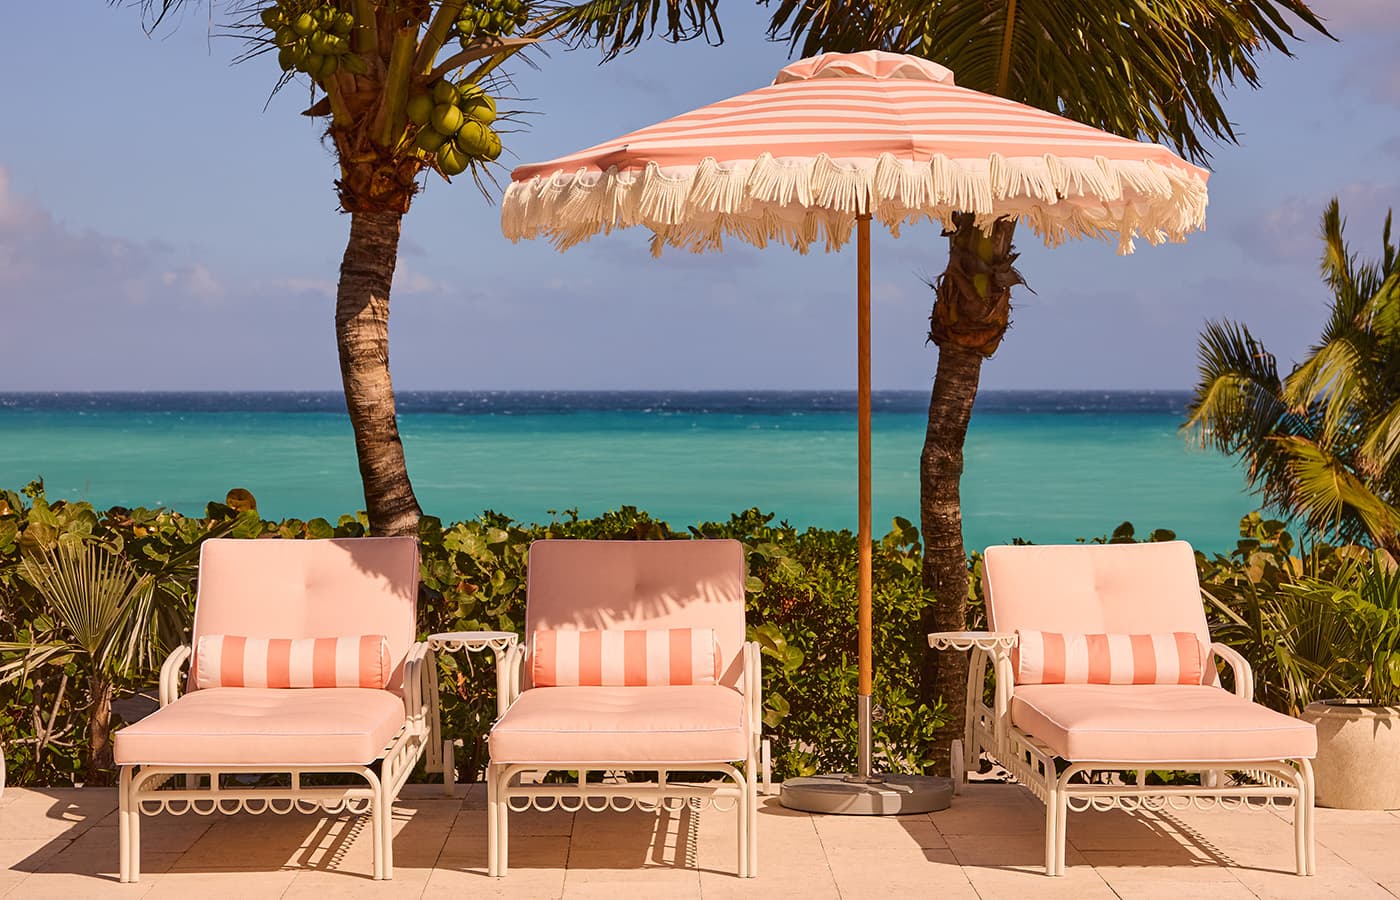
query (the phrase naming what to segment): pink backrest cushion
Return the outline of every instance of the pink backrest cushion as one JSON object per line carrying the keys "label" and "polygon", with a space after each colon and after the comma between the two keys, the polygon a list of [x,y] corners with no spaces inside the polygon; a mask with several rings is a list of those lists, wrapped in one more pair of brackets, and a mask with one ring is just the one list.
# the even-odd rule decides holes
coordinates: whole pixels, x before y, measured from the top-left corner
{"label": "pink backrest cushion", "polygon": [[[201,548],[199,580],[192,639],[196,644],[202,634],[224,634],[263,638],[326,638],[382,634],[387,638],[391,671],[388,688],[401,689],[403,660],[416,637],[416,605],[419,572],[417,539],[412,537],[385,537],[314,540],[288,539],[218,539],[206,541]],[[196,666],[192,664],[190,688],[197,684]]]}
{"label": "pink backrest cushion", "polygon": [[671,628],[663,629],[593,630],[557,629],[536,631],[531,638],[531,682],[535,687],[554,686],[612,686],[715,685],[721,673],[717,639],[712,628]]}
{"label": "pink backrest cushion", "polygon": [[[993,546],[984,553],[983,582],[990,629],[1002,632],[1029,630],[1063,633],[1089,633],[1148,634],[1190,632],[1208,646],[1210,642],[1192,548],[1184,541],[1133,544]],[[1212,681],[1210,667],[1206,667],[1206,681]]]}
{"label": "pink backrest cushion", "polygon": [[731,540],[622,541],[544,540],[533,543],[529,552],[525,634],[532,635],[541,630],[580,630],[712,628],[719,648],[720,684],[737,687],[742,673],[741,655],[745,634],[745,566],[742,545]]}
{"label": "pink backrest cushion", "polygon": [[392,675],[387,638],[383,635],[318,638],[267,638],[203,633],[196,641],[193,666],[199,689],[215,687],[246,687],[286,689],[349,687],[383,689]]}

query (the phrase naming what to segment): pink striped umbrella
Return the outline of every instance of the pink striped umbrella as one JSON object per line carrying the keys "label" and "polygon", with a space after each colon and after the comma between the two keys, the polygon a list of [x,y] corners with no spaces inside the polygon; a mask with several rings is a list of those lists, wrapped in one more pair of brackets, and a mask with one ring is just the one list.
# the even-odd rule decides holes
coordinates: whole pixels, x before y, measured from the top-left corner
{"label": "pink striped umbrella", "polygon": [[698,252],[721,248],[725,235],[762,247],[776,239],[804,253],[820,238],[828,250],[840,248],[858,225],[859,493],[859,778],[870,778],[871,621],[869,223],[873,216],[897,233],[903,224],[934,220],[951,229],[953,212],[971,212],[984,229],[1003,216],[1025,223],[1053,246],[1070,237],[1118,235],[1120,253],[1131,253],[1135,236],[1155,244],[1179,240],[1204,225],[1207,173],[1162,147],[1119,137],[1029,106],[955,86],[949,69],[916,57],[873,51],[810,57],[783,68],[772,85],[715,103],[556,160],[515,168],[502,205],[503,232],[514,241],[548,235],[561,250],[613,229],[643,226],[654,232],[653,253],[670,244]]}

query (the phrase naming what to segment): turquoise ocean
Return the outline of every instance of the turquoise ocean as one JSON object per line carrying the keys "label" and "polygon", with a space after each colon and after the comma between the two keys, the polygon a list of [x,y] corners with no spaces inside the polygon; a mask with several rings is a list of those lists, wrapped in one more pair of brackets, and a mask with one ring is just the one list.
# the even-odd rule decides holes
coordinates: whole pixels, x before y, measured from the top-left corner
{"label": "turquoise ocean", "polygon": [[[631,504],[679,528],[755,506],[795,525],[855,529],[855,398],[851,392],[404,392],[399,395],[400,426],[413,485],[424,511],[449,521],[475,517],[487,508],[526,522],[549,522],[551,511],[576,508],[585,516]],[[334,393],[0,393],[0,487],[14,489],[42,477],[50,499],[88,500],[97,506],[163,506],[195,515],[235,486],[251,490],[265,517],[334,518],[363,506],[351,432],[341,396]],[[1232,549],[1239,519],[1258,506],[1234,460],[1193,446],[1179,430],[1188,396],[1183,392],[991,392],[981,394],[968,432],[962,493],[967,545],[974,548],[1021,538],[1042,544],[1105,535],[1126,519],[1142,534],[1167,527],[1204,550]],[[918,459],[926,427],[928,395],[922,392],[885,392],[875,395],[873,424],[874,518],[878,536],[897,515],[918,522]]]}

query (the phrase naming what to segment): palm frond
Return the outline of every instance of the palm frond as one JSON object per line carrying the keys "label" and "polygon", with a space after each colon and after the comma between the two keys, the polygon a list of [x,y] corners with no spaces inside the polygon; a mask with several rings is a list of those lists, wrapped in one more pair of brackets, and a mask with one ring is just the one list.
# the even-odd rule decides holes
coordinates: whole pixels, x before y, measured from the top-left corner
{"label": "palm frond", "polygon": [[1097,2],[1067,3],[1059,0],[906,0],[760,0],[772,9],[769,34],[803,54],[879,49],[918,54],[950,67],[959,85],[1001,95],[1129,137],[1166,142],[1197,161],[1208,158],[1207,141],[1233,142],[1237,137],[1220,101],[1228,86],[1257,86],[1256,55],[1271,49],[1287,54],[1303,28],[1327,36],[1324,26],[1303,0],[1265,0],[1244,4],[1226,0],[1145,0],[1139,3]]}
{"label": "palm frond", "polygon": [[1400,525],[1400,511],[1377,494],[1337,456],[1309,441],[1295,436],[1274,438],[1286,451],[1293,492],[1292,507],[1306,517],[1309,525],[1320,532],[1338,535],[1351,541],[1373,535],[1393,534]]}
{"label": "palm frond", "polygon": [[40,595],[70,636],[74,645],[86,654],[101,668],[129,661],[135,651],[134,641],[123,630],[133,606],[147,603],[151,588],[150,580],[140,578],[125,560],[95,542],[85,541],[76,544],[60,543],[35,555],[24,556],[20,564],[21,575]]}

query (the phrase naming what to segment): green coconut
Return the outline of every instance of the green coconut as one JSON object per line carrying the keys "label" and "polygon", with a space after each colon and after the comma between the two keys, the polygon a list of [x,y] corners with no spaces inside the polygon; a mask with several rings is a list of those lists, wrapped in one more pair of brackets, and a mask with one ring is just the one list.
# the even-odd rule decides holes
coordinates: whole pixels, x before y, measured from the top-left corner
{"label": "green coconut", "polygon": [[283,71],[287,71],[296,68],[299,62],[292,48],[288,47],[283,47],[278,52],[278,64]]}
{"label": "green coconut", "polygon": [[302,13],[291,22],[292,29],[300,36],[308,36],[317,30],[317,23],[313,16],[308,13]]}
{"label": "green coconut", "polygon": [[484,155],[487,160],[494,161],[498,159],[503,149],[501,140],[499,136],[495,131],[488,128],[487,132],[489,145]]}
{"label": "green coconut", "polygon": [[415,146],[430,153],[435,153],[450,139],[429,128],[424,128],[419,131],[415,139]]}
{"label": "green coconut", "polygon": [[484,158],[490,146],[488,127],[477,121],[468,120],[463,125],[454,139],[455,144],[461,152],[471,157]]}
{"label": "green coconut", "polygon": [[276,30],[274,36],[274,40],[277,46],[282,47],[290,46],[300,39],[297,32],[290,27],[284,25]]}
{"label": "green coconut", "polygon": [[353,30],[355,23],[355,18],[350,12],[339,12],[330,26],[335,34],[343,36],[348,36]]}
{"label": "green coconut", "polygon": [[430,123],[433,129],[443,135],[449,137],[457,133],[465,121],[465,117],[461,110],[454,105],[440,104],[433,108],[430,118]]}
{"label": "green coconut", "polygon": [[324,31],[316,31],[309,36],[308,43],[312,52],[323,55],[336,54],[337,42],[342,41],[334,35]]}
{"label": "green coconut", "polygon": [[260,13],[260,18],[265,27],[270,29],[274,29],[283,24],[285,20],[283,12],[278,6],[274,5],[263,9]]}
{"label": "green coconut", "polygon": [[463,110],[468,117],[489,125],[497,118],[497,108],[495,102],[489,95],[482,93],[463,103]]}
{"label": "green coconut", "polygon": [[462,105],[467,105],[476,98],[485,94],[484,89],[478,84],[474,82],[464,80],[456,85],[456,89]]}
{"label": "green coconut", "polygon": [[421,127],[429,123],[434,106],[433,97],[426,93],[416,95],[410,98],[406,108],[407,116],[412,123]]}
{"label": "green coconut", "polygon": [[458,95],[456,87],[446,80],[441,80],[432,85],[432,97],[435,104],[446,105],[455,105],[458,99]]}
{"label": "green coconut", "polygon": [[461,152],[454,144],[449,142],[442,145],[437,152],[438,167],[448,176],[453,176],[464,172],[468,167],[471,160],[469,156]]}

